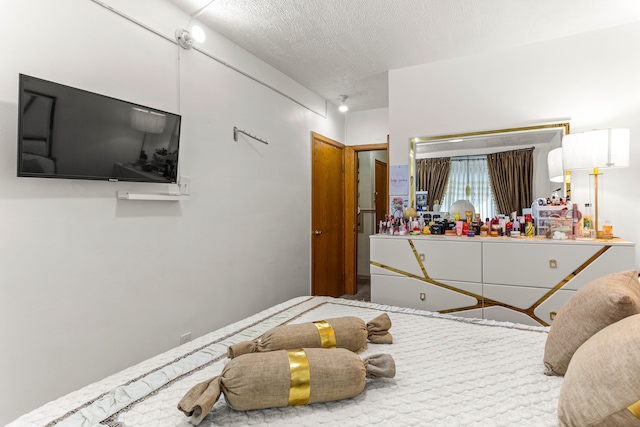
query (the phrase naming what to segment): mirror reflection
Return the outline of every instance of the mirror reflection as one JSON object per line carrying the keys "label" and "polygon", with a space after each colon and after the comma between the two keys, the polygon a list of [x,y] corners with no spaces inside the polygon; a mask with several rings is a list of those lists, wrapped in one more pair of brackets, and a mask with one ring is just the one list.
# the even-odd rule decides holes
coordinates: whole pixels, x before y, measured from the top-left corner
{"label": "mirror reflection", "polygon": [[482,219],[491,218],[498,214],[509,214],[513,211],[522,216],[522,209],[530,208],[533,201],[539,198],[548,198],[554,190],[562,189],[562,184],[550,181],[547,160],[550,151],[561,146],[562,138],[569,130],[569,123],[555,123],[534,126],[458,134],[411,138],[411,168],[412,188],[411,201],[418,211],[432,211],[449,212],[453,205],[472,204],[475,214],[479,214]]}

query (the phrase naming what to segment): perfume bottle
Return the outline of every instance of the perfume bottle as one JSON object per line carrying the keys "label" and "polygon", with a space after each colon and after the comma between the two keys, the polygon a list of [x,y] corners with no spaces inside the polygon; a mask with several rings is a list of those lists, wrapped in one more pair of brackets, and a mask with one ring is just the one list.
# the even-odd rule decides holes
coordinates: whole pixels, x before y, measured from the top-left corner
{"label": "perfume bottle", "polygon": [[534,237],[534,228],[532,222],[527,222],[527,224],[525,228],[525,233],[527,237]]}

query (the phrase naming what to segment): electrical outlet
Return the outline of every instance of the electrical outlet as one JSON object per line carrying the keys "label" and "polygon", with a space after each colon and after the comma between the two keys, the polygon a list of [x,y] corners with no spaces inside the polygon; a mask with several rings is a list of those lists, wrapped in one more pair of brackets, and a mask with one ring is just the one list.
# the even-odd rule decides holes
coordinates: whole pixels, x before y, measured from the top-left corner
{"label": "electrical outlet", "polygon": [[183,195],[190,195],[191,189],[190,181],[190,177],[188,176],[180,176],[179,182],[180,194]]}
{"label": "electrical outlet", "polygon": [[191,341],[191,331],[180,336],[180,345],[184,344],[190,341]]}

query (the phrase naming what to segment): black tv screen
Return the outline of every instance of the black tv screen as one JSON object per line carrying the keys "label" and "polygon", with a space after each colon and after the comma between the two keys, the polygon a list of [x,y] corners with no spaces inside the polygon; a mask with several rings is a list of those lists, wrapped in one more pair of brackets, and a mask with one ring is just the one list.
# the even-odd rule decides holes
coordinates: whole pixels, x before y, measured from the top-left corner
{"label": "black tv screen", "polygon": [[166,183],[177,183],[177,177],[181,116],[163,111],[37,78],[20,74],[19,87],[18,177],[33,177]]}

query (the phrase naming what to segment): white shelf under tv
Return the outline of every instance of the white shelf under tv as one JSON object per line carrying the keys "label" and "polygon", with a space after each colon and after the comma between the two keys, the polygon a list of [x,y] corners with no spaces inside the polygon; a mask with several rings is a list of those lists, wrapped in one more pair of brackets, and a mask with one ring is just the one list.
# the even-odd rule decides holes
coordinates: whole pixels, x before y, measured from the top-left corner
{"label": "white shelf under tv", "polygon": [[189,195],[176,194],[164,193],[142,193],[126,191],[118,191],[117,194],[118,199],[139,200],[145,200],[168,201],[176,201],[187,200],[191,199]]}

